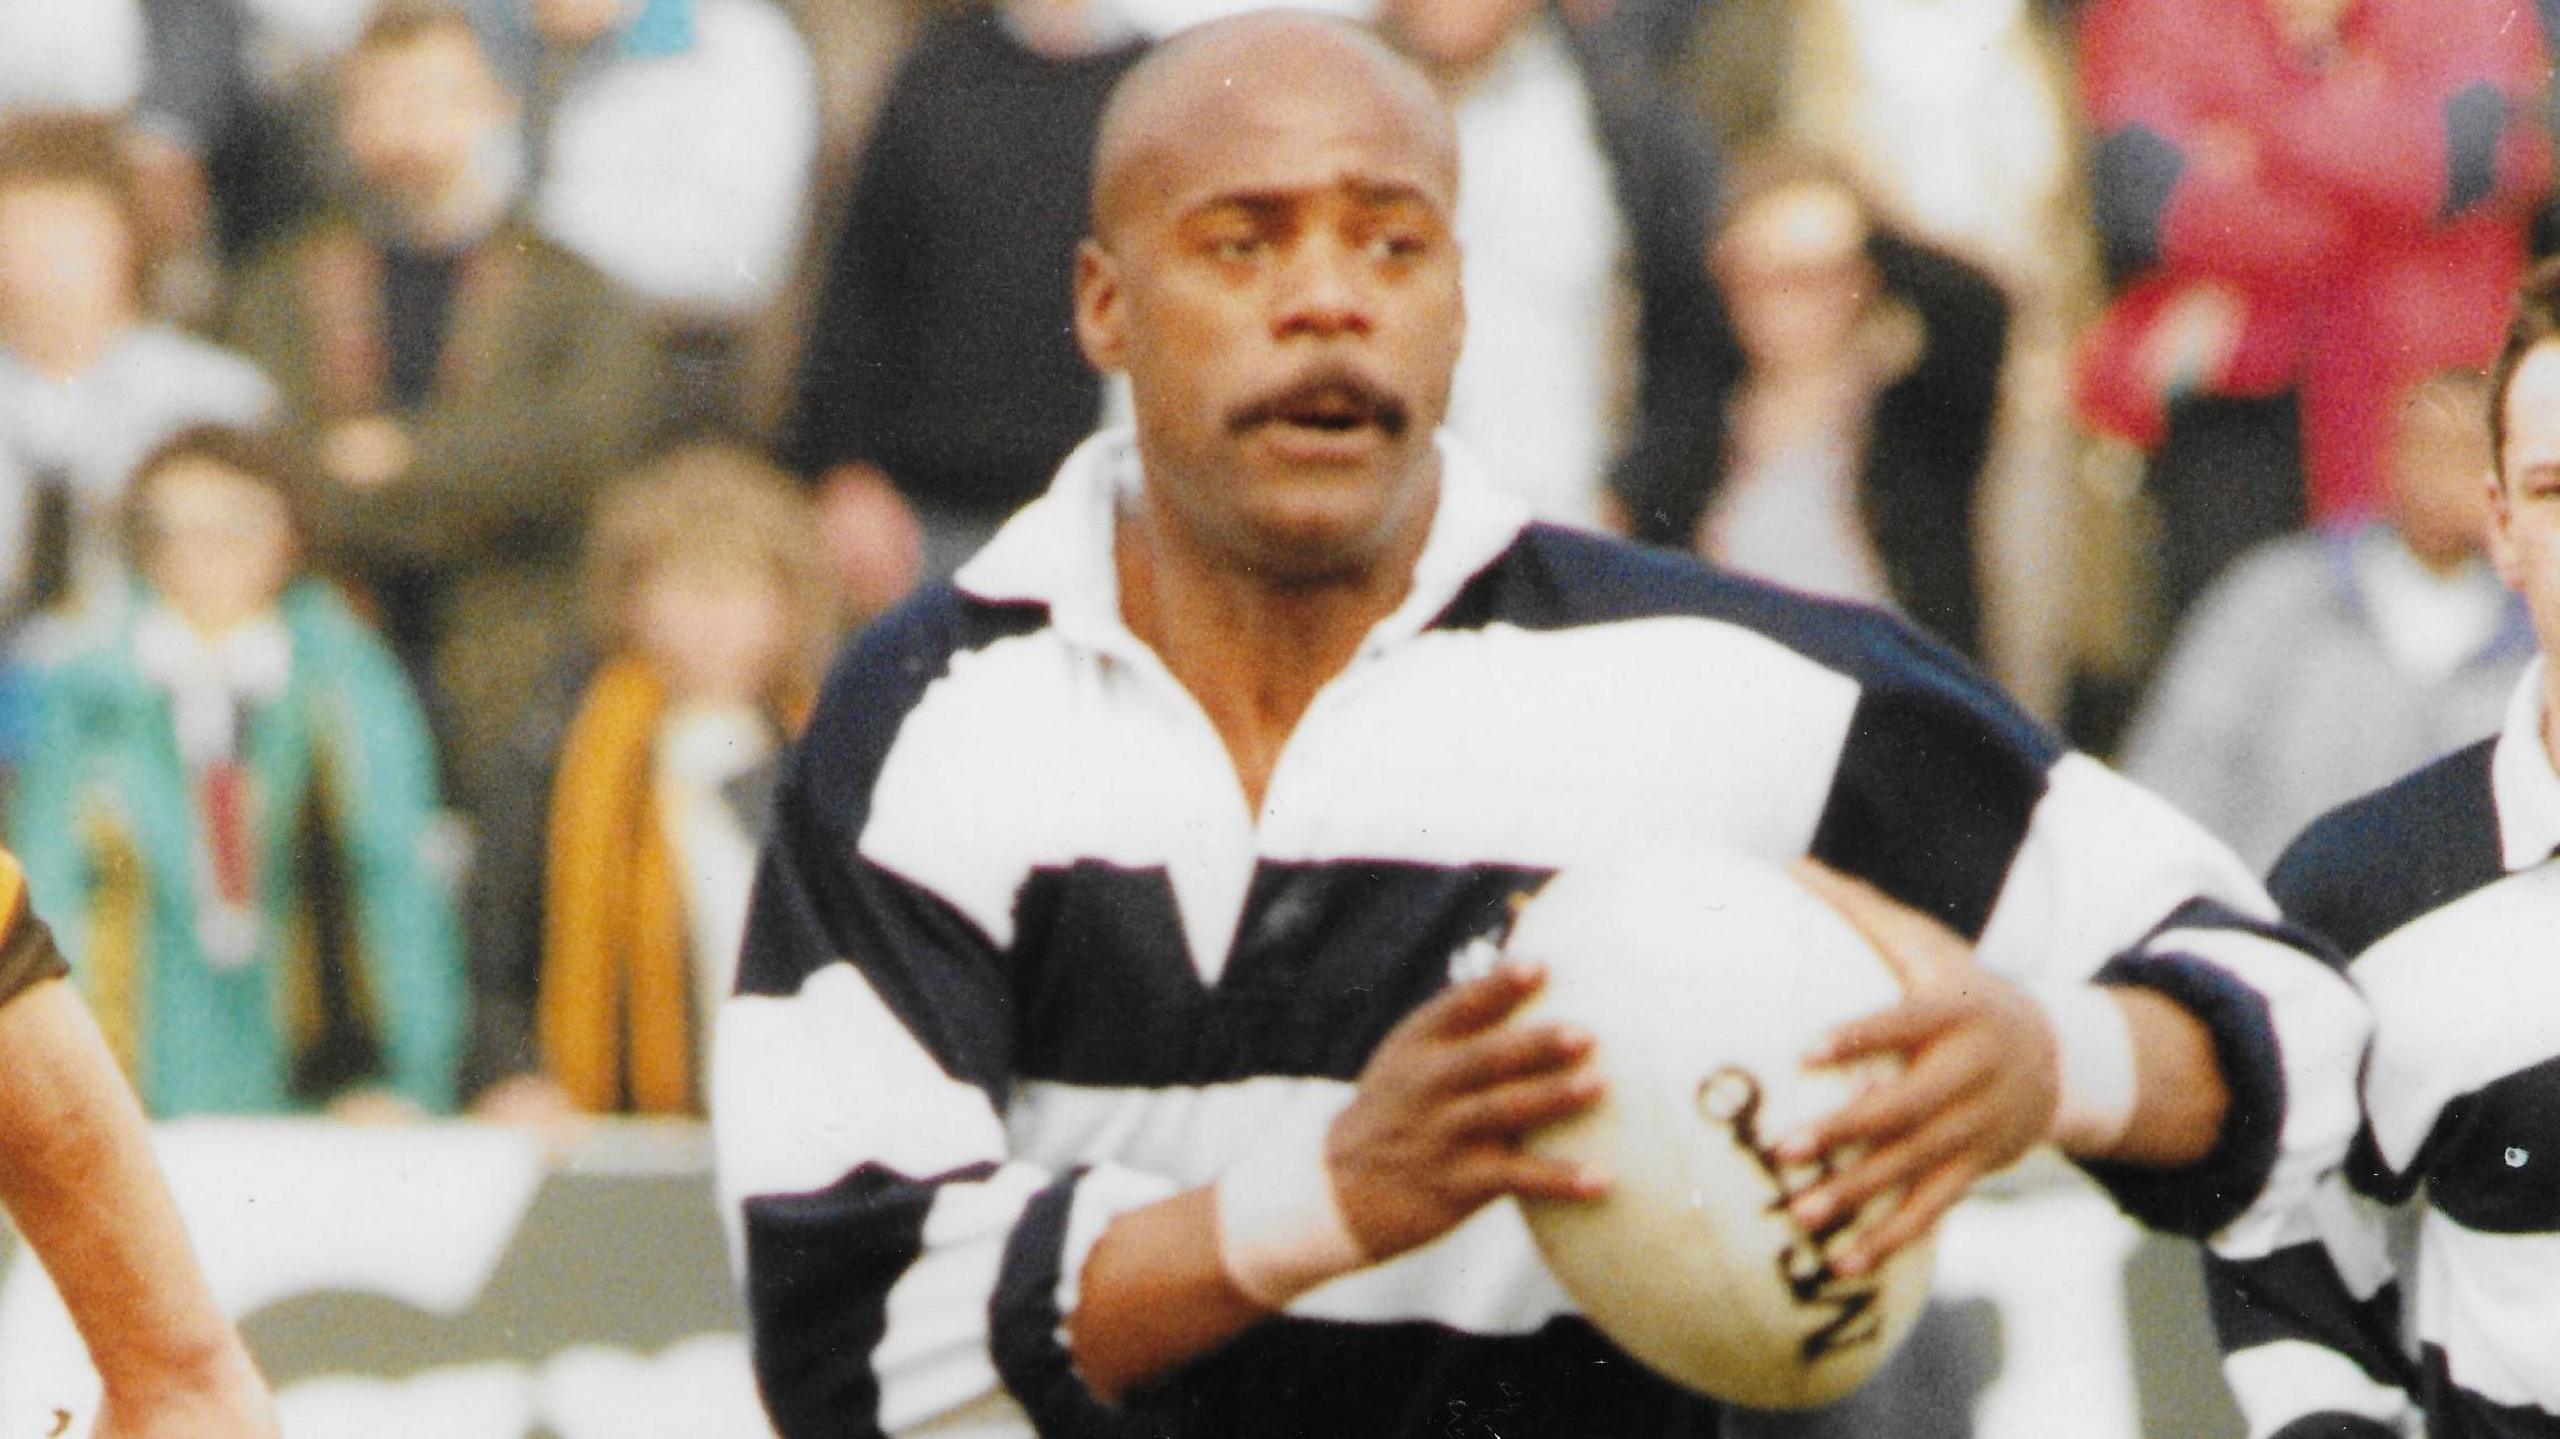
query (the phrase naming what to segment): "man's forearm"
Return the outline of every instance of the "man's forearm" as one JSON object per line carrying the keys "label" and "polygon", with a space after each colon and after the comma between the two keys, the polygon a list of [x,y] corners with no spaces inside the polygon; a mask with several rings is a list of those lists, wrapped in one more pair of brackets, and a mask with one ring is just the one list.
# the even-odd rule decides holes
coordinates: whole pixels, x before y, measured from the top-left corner
{"label": "man's forearm", "polygon": [[2079,1156],[2165,1168],[2182,1167],[2206,1159],[2220,1138],[2229,1101],[2229,1089],[2220,1070],[2210,1031],[2192,1013],[2164,995],[2140,988],[2112,987],[2104,991],[2121,1006],[2132,1032],[2137,1094],[2129,1124],[2103,1152]]}
{"label": "man's forearm", "polygon": [[1080,1276],[1078,1305],[1068,1328],[1076,1369],[1097,1394],[1113,1399],[1167,1376],[1184,1365],[1228,1343],[1266,1315],[1266,1310],[1238,1289],[1221,1262],[1215,1188],[1203,1186],[1117,1217],[1098,1241]]}
{"label": "man's forearm", "polygon": [[0,1007],[0,1200],[53,1278],[115,1405],[146,1407],[170,1396],[255,1389],[253,1371],[230,1326],[215,1305],[148,1144],[143,1116],[86,1011],[65,982],[48,980]]}

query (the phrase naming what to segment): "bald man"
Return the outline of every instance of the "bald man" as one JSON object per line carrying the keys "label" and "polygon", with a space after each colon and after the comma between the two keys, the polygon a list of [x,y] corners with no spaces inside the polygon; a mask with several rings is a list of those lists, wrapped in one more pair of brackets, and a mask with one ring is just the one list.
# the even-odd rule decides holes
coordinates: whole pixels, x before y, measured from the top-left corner
{"label": "bald man", "polygon": [[1130,383],[1135,428],[1091,440],[974,563],[877,624],[839,665],[786,778],[712,1086],[725,1198],[741,1231],[759,1382],[784,1435],[1707,1437],[1717,1411],[1613,1352],[1542,1267],[1511,1198],[1601,1201],[1614,1177],[1525,1155],[1520,1136],[1596,1102],[1587,1034],[1507,1020],[1541,983],[1534,965],[1453,979],[1452,959],[1498,942],[1514,899],[1560,868],[1636,846],[1722,844],[1803,869],[1913,975],[1908,1001],[1828,1038],[1820,1061],[1896,1052],[1909,1068],[1790,1142],[1791,1159],[1867,1146],[1793,1206],[1808,1232],[1888,1189],[1899,1207],[1838,1265],[1851,1278],[1924,1230],[1980,1175],[2051,1139],[2082,1159],[2140,1216],[2196,1234],[2225,1230],[2300,1191],[2344,1149],[2365,1016],[2348,987],[2282,929],[2245,869],[2190,824],[2044,736],[1959,663],[1878,613],[1818,603],[1526,519],[1438,429],[1466,318],[1449,218],[1458,178],[1448,117],[1421,76],[1361,31],[1300,15],[1258,16],[1194,30],[1133,70],[1104,119],[1075,299],[1084,353]]}
{"label": "bald man", "polygon": [[150,1150],[141,1111],[90,1017],[64,979],[64,965],[46,928],[29,909],[23,874],[14,856],[0,850],[0,1205],[51,1275],[104,1384],[93,1439],[259,1439],[277,1432],[263,1386],[235,1331],[217,1310]]}

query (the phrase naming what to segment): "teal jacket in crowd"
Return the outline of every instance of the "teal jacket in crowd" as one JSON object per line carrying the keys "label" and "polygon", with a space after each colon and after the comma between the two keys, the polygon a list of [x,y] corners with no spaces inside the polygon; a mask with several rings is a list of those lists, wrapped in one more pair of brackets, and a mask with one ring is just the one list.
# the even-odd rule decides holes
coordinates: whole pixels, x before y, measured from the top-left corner
{"label": "teal jacket in crowd", "polygon": [[279,699],[245,708],[238,751],[245,780],[257,939],[246,960],[220,964],[204,942],[197,896],[206,850],[167,692],[141,672],[133,622],[34,675],[35,727],[22,761],[12,830],[38,912],[51,923],[83,989],[153,1114],[277,1114],[313,1108],[348,1090],[378,1085],[433,1111],[449,1110],[466,997],[449,881],[432,854],[438,807],[434,753],[416,697],[387,648],[325,585],[303,580],[288,590],[280,606],[290,645],[290,676]]}

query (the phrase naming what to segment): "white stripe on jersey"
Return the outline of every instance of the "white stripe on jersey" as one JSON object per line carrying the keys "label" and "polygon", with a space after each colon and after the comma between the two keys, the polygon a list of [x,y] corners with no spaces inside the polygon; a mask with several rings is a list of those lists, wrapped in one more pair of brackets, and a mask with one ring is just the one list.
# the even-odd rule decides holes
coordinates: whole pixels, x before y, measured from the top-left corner
{"label": "white stripe on jersey", "polygon": [[919,1178],[1006,1157],[1004,1126],[983,1091],[951,1078],[882,1002],[866,975],[848,962],[821,966],[792,997],[736,996],[724,1005],[712,1065],[717,1163],[724,1208],[733,1215],[748,1195],[804,1193],[827,1187],[867,1161]]}
{"label": "white stripe on jersey", "polygon": [[1684,616],[1533,632],[1509,625],[1426,633],[1404,643],[1389,666],[1356,663],[1321,692],[1288,740],[1259,816],[1247,815],[1231,761],[1199,707],[1150,656],[1097,664],[1053,627],[956,657],[900,729],[859,842],[862,855],[958,908],[1001,950],[1013,942],[1015,898],[1029,873],[1085,860],[1168,872],[1196,972],[1213,984],[1222,970],[1256,864],[1349,858],[1454,865],[1509,864],[1553,868],[1612,854],[1640,835],[1648,845],[1716,844],[1787,861],[1809,845],[1860,693],[1856,683],[1743,626]]}
{"label": "white stripe on jersey", "polygon": [[2532,1407],[2560,1415],[2560,1259],[2560,1233],[2493,1234],[2468,1229],[2430,1207],[2420,1218],[2418,1272],[2414,1288],[2418,1338],[2445,1349],[2450,1378],[2465,1391],[2510,1407]]}
{"label": "white stripe on jersey", "polygon": [[985,1182],[938,1185],[925,1225],[923,1251],[888,1291],[886,1327],[870,1358],[879,1386],[879,1416],[883,1428],[894,1432],[962,1407],[1000,1385],[991,1349],[985,1303],[954,1302],[955,1296],[977,1298],[994,1292],[1008,1239],[1022,1210],[1051,1177],[1030,1165],[1006,1165]]}
{"label": "white stripe on jersey", "polygon": [[2322,1411],[2357,1415],[2395,1425],[2413,1412],[2407,1396],[2396,1388],[2376,1383],[2346,1357],[2333,1350],[2305,1342],[2288,1340],[2257,1346],[2226,1357],[2224,1375],[2246,1420],[2249,1439],[2266,1439],[2301,1416],[2304,1395],[2321,1395]]}
{"label": "white stripe on jersey", "polygon": [[1983,964],[2007,974],[2092,974],[2128,942],[2193,897],[2209,897],[2255,919],[2273,919],[2275,911],[2257,880],[2234,856],[2173,807],[2086,756],[2071,753],[2056,763],[1976,951]]}
{"label": "white stripe on jersey", "polygon": [[2527,936],[2560,937],[2560,867],[2547,865],[2508,876],[2413,920],[2367,948],[2349,967],[2375,1014],[2375,1040],[2364,1086],[2371,1123],[2384,1158],[2396,1170],[2406,1170],[2450,1100],[2560,1055],[2560,970],[2548,943],[2530,943]]}

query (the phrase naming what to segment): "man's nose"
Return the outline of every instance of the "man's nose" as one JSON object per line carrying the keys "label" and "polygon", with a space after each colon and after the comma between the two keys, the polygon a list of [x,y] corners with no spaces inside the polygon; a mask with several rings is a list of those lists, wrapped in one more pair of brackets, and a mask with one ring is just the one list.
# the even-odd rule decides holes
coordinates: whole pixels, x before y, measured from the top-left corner
{"label": "man's nose", "polygon": [[1281,271],[1274,327],[1282,337],[1297,334],[1324,336],[1367,335],[1374,327],[1373,296],[1357,250],[1337,241],[1319,241],[1296,246]]}

